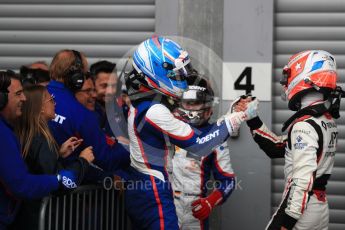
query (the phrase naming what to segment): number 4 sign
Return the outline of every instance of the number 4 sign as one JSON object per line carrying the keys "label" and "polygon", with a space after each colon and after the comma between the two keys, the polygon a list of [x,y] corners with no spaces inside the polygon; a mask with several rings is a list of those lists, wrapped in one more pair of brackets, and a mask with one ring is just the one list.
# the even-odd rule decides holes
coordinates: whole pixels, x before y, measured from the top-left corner
{"label": "number 4 sign", "polygon": [[246,94],[251,94],[257,98],[262,101],[271,101],[272,95],[272,79],[271,75],[272,71],[272,63],[230,63],[228,62],[223,64],[222,94],[222,100],[235,100],[238,96]]}

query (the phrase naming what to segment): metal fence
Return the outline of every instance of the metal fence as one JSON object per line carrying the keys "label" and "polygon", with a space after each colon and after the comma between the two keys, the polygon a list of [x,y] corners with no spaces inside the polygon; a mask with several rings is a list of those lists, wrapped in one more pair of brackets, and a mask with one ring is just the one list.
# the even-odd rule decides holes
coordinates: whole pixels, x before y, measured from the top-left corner
{"label": "metal fence", "polygon": [[60,194],[54,195],[44,198],[41,205],[39,221],[39,230],[119,230],[125,230],[129,229],[129,222],[125,211],[123,195],[117,190],[113,188],[109,190],[105,190],[103,187],[94,185],[79,186],[76,190],[66,194]]}

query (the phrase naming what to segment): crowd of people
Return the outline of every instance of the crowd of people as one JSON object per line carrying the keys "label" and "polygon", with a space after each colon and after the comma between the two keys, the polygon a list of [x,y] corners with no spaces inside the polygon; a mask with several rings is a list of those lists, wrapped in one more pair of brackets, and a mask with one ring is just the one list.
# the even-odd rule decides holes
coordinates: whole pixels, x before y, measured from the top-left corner
{"label": "crowd of people", "polygon": [[[41,198],[57,191],[69,191],[82,184],[102,182],[107,177],[120,178],[124,185],[125,205],[133,229],[209,229],[208,219],[214,208],[224,203],[235,189],[235,175],[231,165],[228,139],[232,134],[237,133],[241,123],[246,122],[253,134],[253,139],[270,158],[285,158],[285,170],[286,184],[281,204],[266,229],[327,229],[329,216],[326,195],[326,185],[333,167],[337,138],[337,128],[334,119],[338,118],[340,102],[343,92],[337,84],[336,62],[333,56],[326,51],[316,50],[305,51],[292,56],[284,70],[281,82],[291,110],[297,111],[284,125],[288,135],[279,136],[269,131],[258,116],[258,100],[250,95],[241,96],[229,107],[229,111],[215,122],[209,121],[217,101],[210,80],[193,67],[188,52],[172,40],[159,36],[153,36],[140,44],[133,54],[131,71],[125,74],[125,79],[119,79],[115,63],[103,59],[89,66],[86,56],[82,52],[74,50],[62,50],[56,53],[50,65],[41,61],[20,67],[20,74],[9,70],[0,72],[0,142],[2,147],[0,157],[0,229],[38,229],[38,217]],[[216,181],[211,188],[207,185],[211,177]]]}

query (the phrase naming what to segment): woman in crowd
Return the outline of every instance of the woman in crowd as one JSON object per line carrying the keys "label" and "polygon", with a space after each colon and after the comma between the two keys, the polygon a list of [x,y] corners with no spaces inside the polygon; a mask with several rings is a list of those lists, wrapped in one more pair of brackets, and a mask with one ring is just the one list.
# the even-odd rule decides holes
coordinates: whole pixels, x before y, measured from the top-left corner
{"label": "woman in crowd", "polygon": [[[23,106],[23,115],[19,120],[16,127],[16,131],[21,143],[23,157],[30,172],[34,174],[55,174],[58,169],[65,168],[59,160],[59,156],[63,158],[67,157],[82,143],[82,139],[75,137],[71,137],[59,148],[48,127],[48,121],[54,119],[55,115],[55,103],[53,95],[50,95],[44,86],[34,85],[24,89],[24,93],[27,99]],[[38,229],[38,220],[40,205],[40,200],[34,200],[32,201],[24,201],[20,211],[15,222],[19,225],[15,229],[27,229],[30,225],[30,229]],[[78,185],[82,180],[84,175],[89,165],[94,159],[92,148],[91,145],[82,151],[78,159],[66,168],[76,171],[78,176]]]}

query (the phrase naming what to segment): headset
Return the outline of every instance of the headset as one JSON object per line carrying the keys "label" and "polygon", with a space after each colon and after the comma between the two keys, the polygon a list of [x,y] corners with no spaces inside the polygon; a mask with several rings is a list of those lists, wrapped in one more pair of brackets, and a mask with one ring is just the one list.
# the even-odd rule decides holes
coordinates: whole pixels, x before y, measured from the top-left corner
{"label": "headset", "polygon": [[10,79],[9,75],[14,74],[14,72],[9,70],[5,71],[0,71],[0,110],[2,110],[6,105],[8,101],[8,87],[9,87],[11,83],[11,79]]}
{"label": "headset", "polygon": [[65,76],[65,84],[68,88],[74,92],[79,90],[81,89],[83,85],[85,80],[85,76],[83,70],[83,65],[81,56],[80,52],[73,50],[71,51],[73,52],[75,59],[73,65],[66,71]]}

